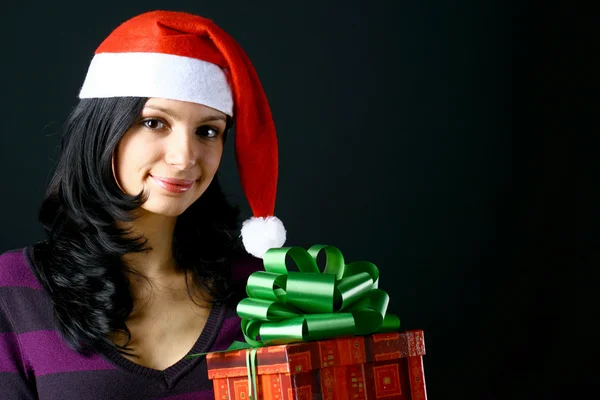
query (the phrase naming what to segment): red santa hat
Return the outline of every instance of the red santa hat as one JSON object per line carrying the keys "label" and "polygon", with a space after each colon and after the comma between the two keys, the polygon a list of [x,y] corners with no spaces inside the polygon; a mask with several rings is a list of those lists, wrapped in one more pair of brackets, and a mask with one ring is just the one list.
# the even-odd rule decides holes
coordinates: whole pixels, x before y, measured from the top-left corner
{"label": "red santa hat", "polygon": [[153,11],[136,16],[121,24],[101,43],[94,55],[79,96],[83,98],[118,97],[155,97],[192,102],[208,106],[236,118],[235,151],[241,185],[254,216],[244,222],[242,228],[242,240],[247,252],[261,259],[269,248],[284,246],[286,234],[283,224],[274,214],[278,169],[278,153],[276,133],[269,105],[257,74],[248,57],[238,43],[210,20],[189,13],[166,11]]}

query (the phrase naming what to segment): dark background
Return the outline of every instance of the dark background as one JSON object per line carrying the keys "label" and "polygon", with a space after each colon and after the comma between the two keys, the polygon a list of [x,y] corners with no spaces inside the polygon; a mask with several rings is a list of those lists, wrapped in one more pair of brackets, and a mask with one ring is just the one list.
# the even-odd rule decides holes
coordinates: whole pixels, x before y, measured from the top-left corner
{"label": "dark background", "polygon": [[[3,173],[0,251],[24,246],[42,238],[36,212],[58,156],[57,147],[61,125],[74,103],[96,46],[122,21],[144,11],[165,8],[196,13],[212,19],[239,41],[254,63],[269,100],[278,132],[280,148],[280,175],[276,213],[288,227],[288,245],[331,244],[341,249],[347,261],[369,260],[381,269],[381,287],[391,295],[389,311],[399,315],[404,329],[424,329],[426,341],[425,371],[430,399],[558,398],[557,382],[568,382],[554,358],[559,345],[552,332],[558,312],[546,268],[558,249],[551,222],[562,217],[549,209],[564,180],[563,171],[555,166],[553,152],[559,145],[551,137],[534,135],[540,124],[539,103],[553,99],[540,79],[549,74],[547,43],[555,39],[542,11],[531,13],[525,2],[479,1],[242,1],[109,1],[81,4],[16,2],[3,6],[0,30],[3,40],[1,71],[3,94],[1,100],[0,169]],[[230,140],[219,176],[225,189],[248,217],[250,212],[239,186]]]}

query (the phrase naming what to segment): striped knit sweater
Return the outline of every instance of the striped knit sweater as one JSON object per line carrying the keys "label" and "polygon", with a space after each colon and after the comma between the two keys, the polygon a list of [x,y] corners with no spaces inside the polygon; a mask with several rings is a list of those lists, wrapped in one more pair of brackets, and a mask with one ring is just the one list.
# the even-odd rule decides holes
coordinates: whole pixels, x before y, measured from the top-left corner
{"label": "striped knit sweater", "polygon": [[[0,255],[0,400],[31,399],[50,400],[151,399],[192,400],[214,399],[212,382],[208,380],[205,358],[183,359],[165,370],[156,370],[133,363],[111,348],[107,348],[100,353],[85,357],[70,349],[55,329],[50,299],[34,275],[30,246],[20,250],[13,250]],[[233,306],[213,306],[204,329],[190,352],[199,353],[226,349],[234,340],[243,340],[240,329],[240,321]],[[262,266],[260,260],[250,259],[237,262],[234,267],[236,282],[245,282],[248,275]]]}

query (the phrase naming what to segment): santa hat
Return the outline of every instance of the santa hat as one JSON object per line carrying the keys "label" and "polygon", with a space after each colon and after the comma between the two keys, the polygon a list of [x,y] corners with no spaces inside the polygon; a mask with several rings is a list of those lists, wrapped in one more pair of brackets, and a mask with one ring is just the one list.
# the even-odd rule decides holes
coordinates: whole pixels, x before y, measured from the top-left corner
{"label": "santa hat", "polygon": [[257,74],[248,57],[240,46],[234,39],[208,19],[182,12],[162,11],[152,11],[136,16],[117,27],[100,45],[94,55],[79,96],[83,98],[118,97],[155,97],[192,102],[208,106],[236,118],[235,151],[241,185],[254,216],[244,222],[242,228],[242,240],[247,252],[261,259],[269,248],[284,246],[286,232],[280,220],[274,216],[278,168],[278,154],[276,133],[269,105]]}

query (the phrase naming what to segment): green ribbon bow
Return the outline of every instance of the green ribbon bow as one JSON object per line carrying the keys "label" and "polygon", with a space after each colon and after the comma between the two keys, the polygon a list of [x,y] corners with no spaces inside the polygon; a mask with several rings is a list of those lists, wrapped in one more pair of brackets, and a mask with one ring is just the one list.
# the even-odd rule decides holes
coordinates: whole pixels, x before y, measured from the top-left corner
{"label": "green ribbon bow", "polygon": [[[374,333],[399,331],[400,319],[395,315],[386,313],[389,297],[385,291],[378,289],[379,270],[373,263],[361,261],[345,265],[342,253],[336,247],[324,245],[315,245],[307,250],[298,247],[274,248],[267,251],[264,258],[264,271],[253,272],[248,279],[246,290],[249,296],[238,303],[237,312],[242,319],[241,328],[247,342],[251,347],[328,339],[344,336],[363,335]],[[322,274],[317,264],[317,257],[322,250],[326,254],[326,264]],[[287,256],[295,263],[300,272],[288,271],[286,264]]]}

